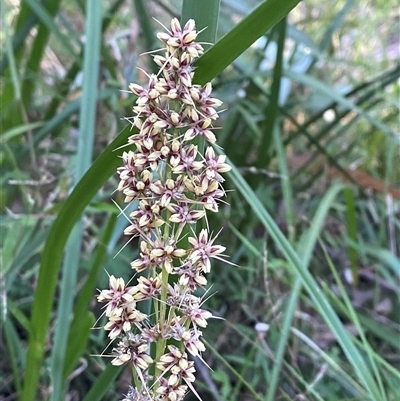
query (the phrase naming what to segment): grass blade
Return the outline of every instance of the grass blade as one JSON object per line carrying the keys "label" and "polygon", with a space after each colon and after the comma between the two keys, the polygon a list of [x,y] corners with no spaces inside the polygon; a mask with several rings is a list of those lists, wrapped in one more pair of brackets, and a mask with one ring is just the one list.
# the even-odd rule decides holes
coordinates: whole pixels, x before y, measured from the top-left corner
{"label": "grass blade", "polygon": [[110,364],[109,363],[102,373],[97,379],[96,384],[91,388],[89,392],[82,401],[98,401],[102,399],[109,387],[113,385],[116,378],[121,371],[121,367],[117,367]]}
{"label": "grass blade", "polygon": [[196,83],[204,84],[213,78],[230,64],[242,53],[251,46],[254,42],[283,18],[291,10],[301,1],[299,0],[288,0],[284,2],[280,0],[269,0],[260,4],[250,15],[245,18],[231,31],[220,40],[201,57],[195,63],[198,68],[194,78]]}
{"label": "grass blade", "polygon": [[83,211],[95,194],[120,164],[120,160],[113,151],[125,144],[131,133],[130,127],[126,127],[118,136],[96,160],[84,176],[78,183],[60,211],[57,218],[53,224],[44,248],[33,305],[31,321],[32,327],[27,354],[27,364],[22,401],[35,400],[35,396],[38,385],[40,370],[42,363],[47,332],[50,320],[50,316],[64,249],[71,230]]}
{"label": "grass blade", "polygon": [[[99,68],[102,10],[102,4],[96,0],[89,0],[87,4],[86,36],[83,71],[83,90],[80,114],[80,119],[77,160],[75,174],[75,184],[79,181],[89,167],[92,159],[92,150],[95,126],[97,95],[97,85]],[[73,302],[79,266],[82,234],[83,225],[79,221],[71,235],[66,248],[62,279],[60,286],[60,299],[57,314],[57,319],[51,363],[51,375],[53,388],[52,401],[62,401],[65,397],[65,386],[63,380],[63,370],[59,367],[64,366],[66,355],[67,343],[70,327],[70,316],[72,312]]]}
{"label": "grass blade", "polygon": [[[89,321],[88,312],[90,303],[94,295],[97,276],[107,253],[107,246],[114,232],[115,224],[118,216],[114,214],[110,216],[102,238],[99,244],[93,264],[90,269],[88,277],[82,289],[79,294],[79,298],[76,304],[74,315],[71,325],[70,333],[64,368],[64,381],[71,372],[79,358],[81,351],[87,342],[90,330],[85,331],[85,336],[82,336],[76,347],[70,347],[76,336],[75,333],[79,333],[80,327],[83,320]],[[93,327],[93,323],[87,328],[89,329]]]}
{"label": "grass blade", "polygon": [[[275,395],[282,363],[291,328],[292,321],[296,310],[298,300],[302,286],[301,277],[297,277],[290,296],[286,310],[281,335],[276,354],[274,366],[268,388],[266,401],[274,401]],[[302,260],[303,264],[308,268],[314,248],[324,224],[325,218],[336,197],[343,187],[342,185],[334,185],[329,190],[321,201],[308,231],[303,236],[298,248],[302,250],[303,255]]]}
{"label": "grass blade", "polygon": [[[215,43],[216,39],[220,2],[220,0],[184,0],[182,8],[181,24],[183,25],[190,19],[194,19],[196,23],[196,31],[204,30],[197,36],[196,40],[200,42],[211,43]],[[206,44],[205,49],[209,48]],[[207,13],[203,11],[207,9]]]}
{"label": "grass blade", "polygon": [[268,98],[268,105],[265,111],[265,122],[262,128],[263,134],[260,146],[260,154],[262,157],[258,157],[257,166],[259,168],[265,168],[269,162],[268,152],[269,154],[271,142],[273,135],[279,135],[278,127],[276,120],[279,115],[279,104],[283,63],[283,54],[285,45],[286,31],[286,18],[283,18],[274,29],[277,35],[277,48],[275,60],[275,65],[273,71],[273,80],[271,85],[270,94]]}

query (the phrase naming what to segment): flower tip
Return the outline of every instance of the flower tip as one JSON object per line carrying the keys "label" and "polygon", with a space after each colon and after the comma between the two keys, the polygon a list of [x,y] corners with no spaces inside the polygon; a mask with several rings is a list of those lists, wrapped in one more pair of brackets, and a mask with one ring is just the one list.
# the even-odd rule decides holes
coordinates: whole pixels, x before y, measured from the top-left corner
{"label": "flower tip", "polygon": [[168,34],[163,32],[159,32],[158,34],[157,32],[157,38],[163,42],[166,43],[168,42],[168,40],[172,37]]}
{"label": "flower tip", "polygon": [[173,18],[171,21],[171,29],[173,33],[178,33],[182,31],[180,23],[178,19],[177,18]]}
{"label": "flower tip", "polygon": [[196,39],[197,35],[198,34],[194,31],[190,31],[189,33],[184,36],[183,41],[186,44],[188,44],[192,42]]}

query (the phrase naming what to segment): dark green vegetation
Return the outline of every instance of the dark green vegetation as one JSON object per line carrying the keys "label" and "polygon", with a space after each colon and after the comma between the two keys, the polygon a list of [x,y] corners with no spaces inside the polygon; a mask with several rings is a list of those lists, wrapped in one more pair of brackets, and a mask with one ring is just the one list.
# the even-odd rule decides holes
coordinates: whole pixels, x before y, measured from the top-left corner
{"label": "dark green vegetation", "polygon": [[[209,281],[213,295],[206,305],[225,320],[213,320],[204,332],[208,350],[204,357],[213,370],[198,365],[197,388],[204,400],[244,401],[257,400],[396,400],[400,399],[398,286],[400,273],[399,216],[399,170],[398,103],[400,70],[396,26],[399,17],[390,2],[305,2],[282,19],[299,1],[223,1],[219,13],[214,0],[185,1],[184,18],[196,18],[199,27],[218,27],[216,41],[213,29],[205,30],[201,40],[217,43],[199,60],[195,78],[200,84],[214,78],[215,95],[225,102],[217,138],[234,167],[226,182],[229,205],[221,204],[219,215],[210,216],[210,227],[225,226],[218,239],[238,267],[214,263]],[[109,359],[98,357],[108,343],[105,331],[92,329],[101,311],[95,301],[96,289],[107,286],[107,273],[130,278],[129,264],[137,253],[136,242],[126,244],[122,232],[127,223],[111,200],[123,203],[113,192],[118,181],[113,173],[120,163],[116,149],[125,142],[129,129],[123,117],[129,117],[134,98],[123,91],[129,83],[146,81],[138,66],[151,68],[151,58],[139,54],[159,47],[154,33],[163,29],[151,16],[166,24],[181,13],[180,2],[127,0],[21,1],[6,0],[3,6],[1,114],[1,264],[2,335],[1,388],[2,400],[119,400],[127,390],[129,373],[109,366]],[[256,323],[268,323],[268,330],[262,333]]]}

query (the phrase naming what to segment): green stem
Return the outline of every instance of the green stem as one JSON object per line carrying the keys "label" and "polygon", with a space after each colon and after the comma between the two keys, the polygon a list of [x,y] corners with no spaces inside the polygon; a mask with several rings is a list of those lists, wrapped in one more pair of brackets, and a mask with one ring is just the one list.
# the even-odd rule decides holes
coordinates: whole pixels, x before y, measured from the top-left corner
{"label": "green stem", "polygon": [[[159,313],[155,313],[158,317],[157,321],[159,322],[160,330],[162,333],[165,326],[167,309],[166,299],[168,294],[167,289],[169,274],[165,267],[165,265],[161,265],[162,273],[161,278],[162,282],[161,293],[161,297],[159,301],[158,300],[154,300],[155,308],[158,312],[158,307],[157,303],[160,302],[160,306]],[[157,340],[156,347],[156,355],[155,360],[157,364],[157,362],[165,352],[166,345],[166,341],[163,337]],[[172,213],[167,209],[165,213],[165,219],[166,223],[163,227],[163,231],[162,235],[160,235],[165,242],[167,241],[170,233],[169,219]],[[165,165],[164,177],[164,181],[171,177],[171,170],[168,162]],[[156,365],[155,370],[155,376],[154,378],[157,382],[157,378],[161,376],[162,372]],[[158,382],[154,385],[156,389],[159,384]]]}
{"label": "green stem", "polygon": [[[166,320],[167,307],[166,309],[167,289],[168,279],[169,275],[167,271],[163,265],[162,270],[162,283],[160,305],[160,310],[158,322],[162,333],[165,326]],[[160,357],[165,353],[166,344],[166,340],[164,338],[160,338],[156,344],[156,361],[159,361]],[[161,375],[161,371],[156,367],[155,372],[155,380]]]}
{"label": "green stem", "polygon": [[132,373],[133,381],[135,385],[135,387],[139,393],[141,392],[142,388],[142,384],[138,377],[137,371],[136,370],[134,366],[132,364]]}

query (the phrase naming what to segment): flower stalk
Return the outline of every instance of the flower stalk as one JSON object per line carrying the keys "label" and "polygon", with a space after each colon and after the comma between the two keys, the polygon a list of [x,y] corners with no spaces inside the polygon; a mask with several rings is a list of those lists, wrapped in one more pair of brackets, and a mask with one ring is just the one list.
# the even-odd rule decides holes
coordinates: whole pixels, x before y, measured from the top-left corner
{"label": "flower stalk", "polygon": [[[211,83],[201,86],[192,83],[194,72],[193,61],[203,53],[203,47],[195,41],[197,36],[194,20],[189,20],[182,29],[177,19],[172,19],[170,29],[157,35],[165,46],[164,54],[152,57],[161,70],[157,75],[151,74],[146,88],[134,83],[128,87],[137,98],[130,121],[137,131],[127,141],[133,149],[122,153],[122,165],[117,171],[120,179],[118,190],[124,194],[126,203],[138,201],[138,208],[129,215],[130,224],[124,231],[125,235],[139,238],[140,256],[130,264],[138,280],[135,286],[127,286],[122,278],[111,276],[109,289],[100,291],[98,301],[106,304],[105,311],[108,321],[104,328],[117,343],[112,352],[112,365],[131,364],[134,374],[134,384],[124,400],[141,400],[182,401],[189,388],[198,396],[193,387],[195,368],[189,357],[200,357],[205,350],[201,329],[205,328],[212,314],[202,308],[202,299],[193,294],[196,290],[207,285],[206,274],[210,272],[212,258],[222,259],[225,247],[215,244],[208,227],[196,234],[195,227],[197,222],[206,218],[206,211],[218,212],[219,202],[225,195],[221,173],[231,170],[223,155],[216,156],[212,146],[207,146],[203,155],[195,143],[200,137],[212,145],[217,142],[212,125],[218,117],[217,109],[223,102],[211,96]],[[137,309],[138,302],[152,301],[152,312],[147,315]]]}

